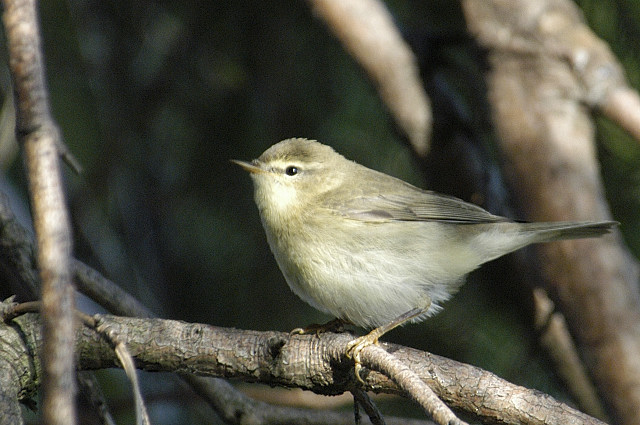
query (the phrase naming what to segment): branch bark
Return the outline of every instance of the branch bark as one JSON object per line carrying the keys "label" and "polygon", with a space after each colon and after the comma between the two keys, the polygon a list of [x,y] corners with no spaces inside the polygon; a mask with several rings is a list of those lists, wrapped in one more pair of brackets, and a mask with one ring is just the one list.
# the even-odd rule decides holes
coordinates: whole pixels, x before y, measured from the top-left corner
{"label": "branch bark", "polygon": [[[158,319],[140,319],[103,316],[113,331],[120,335],[134,357],[138,368],[150,371],[170,371],[208,376],[214,376],[288,387],[297,387],[327,395],[340,394],[360,385],[353,375],[353,363],[345,358],[345,348],[354,337],[348,334],[290,335],[286,333],[247,331]],[[436,392],[443,400],[484,420],[528,424],[603,424],[597,420],[575,410],[543,394],[511,384],[483,370],[424,352],[391,344],[381,344],[384,349],[406,365]],[[93,331],[83,327],[77,334],[78,366],[82,369],[96,369],[117,366],[117,359],[108,343]],[[19,340],[20,344],[31,348],[22,355],[27,358],[42,343],[38,316],[30,314],[14,319],[13,326],[2,326],[2,331],[11,334],[12,341]],[[397,394],[404,393],[393,381],[379,372],[372,371],[365,376],[366,390]],[[376,347],[367,347],[361,353],[363,364],[370,368],[380,361],[376,356]],[[34,372],[27,381],[29,386],[36,385],[41,378]]]}
{"label": "branch bark", "polygon": [[35,0],[4,0],[3,20],[8,44],[9,62],[14,88],[17,121],[16,128],[17,138],[23,149],[26,161],[33,218],[38,247],[37,260],[42,287],[44,343],[43,348],[44,375],[43,384],[43,421],[48,424],[74,424],[76,420],[74,400],[75,394],[75,370],[73,350],[74,328],[74,291],[72,286],[69,260],[71,251],[71,232],[64,197],[59,161],[60,133],[51,116],[45,80]]}

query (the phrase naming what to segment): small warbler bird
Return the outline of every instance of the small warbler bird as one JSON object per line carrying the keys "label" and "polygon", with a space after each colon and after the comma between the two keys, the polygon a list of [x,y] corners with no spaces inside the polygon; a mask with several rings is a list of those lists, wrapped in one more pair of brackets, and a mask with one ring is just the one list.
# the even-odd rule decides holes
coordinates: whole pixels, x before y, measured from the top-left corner
{"label": "small warbler bird", "polygon": [[455,198],[420,189],[401,180],[350,161],[327,146],[312,140],[293,138],[275,144],[253,162],[233,161],[249,172],[254,183],[255,199],[270,247],[288,284],[295,294],[314,307],[344,322],[375,330],[351,343],[349,352],[359,365],[359,352],[388,331],[408,321],[421,321],[438,311],[441,303],[450,298],[461,286],[467,274],[482,264],[530,244],[565,239],[596,237],[606,233],[618,223],[610,221],[526,223],[491,214],[480,207]]}

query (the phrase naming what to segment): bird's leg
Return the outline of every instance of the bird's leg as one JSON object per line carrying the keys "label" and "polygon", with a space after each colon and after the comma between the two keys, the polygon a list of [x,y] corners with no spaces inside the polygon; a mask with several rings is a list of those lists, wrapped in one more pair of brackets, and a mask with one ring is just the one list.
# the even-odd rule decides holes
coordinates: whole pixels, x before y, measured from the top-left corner
{"label": "bird's leg", "polygon": [[360,352],[367,346],[376,344],[378,343],[378,339],[388,332],[410,320],[427,312],[431,304],[430,300],[426,307],[421,307],[415,308],[399,316],[391,322],[374,329],[371,332],[352,341],[347,346],[346,356],[354,360],[355,366],[355,376],[360,382],[364,383],[360,375],[360,371],[362,367],[360,359]]}
{"label": "bird's leg", "polygon": [[296,328],[291,331],[289,335],[300,334],[316,334],[316,335],[327,332],[343,332],[345,324],[346,325],[350,323],[342,319],[337,318],[323,324],[311,324],[303,328]]}

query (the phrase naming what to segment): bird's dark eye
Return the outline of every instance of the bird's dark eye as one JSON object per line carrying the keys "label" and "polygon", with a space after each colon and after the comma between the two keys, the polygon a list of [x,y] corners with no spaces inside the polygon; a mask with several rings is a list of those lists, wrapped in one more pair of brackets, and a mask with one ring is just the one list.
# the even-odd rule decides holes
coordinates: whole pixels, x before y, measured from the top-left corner
{"label": "bird's dark eye", "polygon": [[299,170],[296,166],[288,166],[285,170],[286,175],[291,176],[298,174]]}

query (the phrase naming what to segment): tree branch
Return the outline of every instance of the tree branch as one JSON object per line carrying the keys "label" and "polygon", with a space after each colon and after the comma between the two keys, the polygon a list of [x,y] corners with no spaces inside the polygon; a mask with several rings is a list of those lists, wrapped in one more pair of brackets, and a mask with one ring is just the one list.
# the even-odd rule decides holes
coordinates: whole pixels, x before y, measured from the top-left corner
{"label": "tree branch", "polygon": [[[134,357],[138,368],[150,371],[175,371],[203,376],[214,376],[288,387],[296,387],[327,395],[340,394],[360,385],[353,375],[353,363],[345,357],[346,346],[354,337],[348,334],[290,335],[286,333],[247,331],[158,319],[140,319],[103,316],[112,330],[120,335]],[[438,396],[457,408],[465,410],[484,420],[529,424],[603,424],[597,420],[575,410],[543,394],[511,384],[483,370],[424,352],[391,344],[381,344],[383,348],[407,366],[436,392]],[[77,334],[77,349],[80,369],[96,369],[117,366],[117,359],[109,344],[93,331],[83,327]],[[14,327],[2,326],[3,332],[14,333],[12,338],[25,339],[20,345],[39,347],[41,337],[38,316],[30,314],[14,319]],[[404,393],[392,380],[380,373],[372,371],[366,375],[366,389],[371,391],[398,394]],[[377,361],[370,356],[377,350],[364,349],[361,354],[364,366],[370,366]],[[28,384],[37,385],[40,376],[33,374]]]}
{"label": "tree branch", "polygon": [[20,301],[28,301],[35,300],[40,292],[40,282],[35,260],[32,238],[17,220],[9,204],[9,200],[4,193],[0,193],[0,261],[4,272],[2,276],[9,292],[5,295],[17,294]]}
{"label": "tree branch", "polygon": [[640,143],[640,97],[636,91],[626,86],[621,86],[607,93],[606,98],[598,105],[601,112],[619,125]]}
{"label": "tree branch", "polygon": [[437,424],[460,425],[467,425],[466,422],[461,421],[437,396],[425,382],[405,364],[379,346],[370,346],[365,348],[366,352],[360,354],[365,356],[363,359],[366,365],[375,370],[383,373],[394,381],[411,398],[424,408]]}
{"label": "tree branch", "polygon": [[44,341],[43,350],[44,371],[43,388],[43,421],[51,425],[74,424],[76,420],[74,400],[76,387],[73,348],[74,324],[74,291],[72,286],[69,260],[71,251],[71,232],[64,197],[59,162],[60,133],[51,116],[45,80],[36,12],[35,0],[4,0],[3,20],[8,44],[9,62],[14,88],[17,121],[16,130],[18,140],[23,148],[26,161],[33,218],[38,246],[37,258],[42,287]]}
{"label": "tree branch", "polygon": [[397,124],[407,137],[413,149],[419,156],[424,157],[429,149],[432,122],[431,105],[422,83],[414,54],[403,39],[384,4],[378,0],[353,0],[346,2],[342,0],[309,0],[314,11],[321,17],[350,54],[354,57],[377,87],[380,97],[389,109]]}
{"label": "tree branch", "polygon": [[561,312],[554,311],[554,305],[543,288],[534,288],[533,297],[535,312],[535,325],[536,331],[539,335],[540,344],[544,348],[555,365],[555,369],[558,373],[570,387],[571,392],[585,412],[604,421],[609,422],[602,403],[582,361],[579,357],[574,341],[570,334],[564,317]]}

